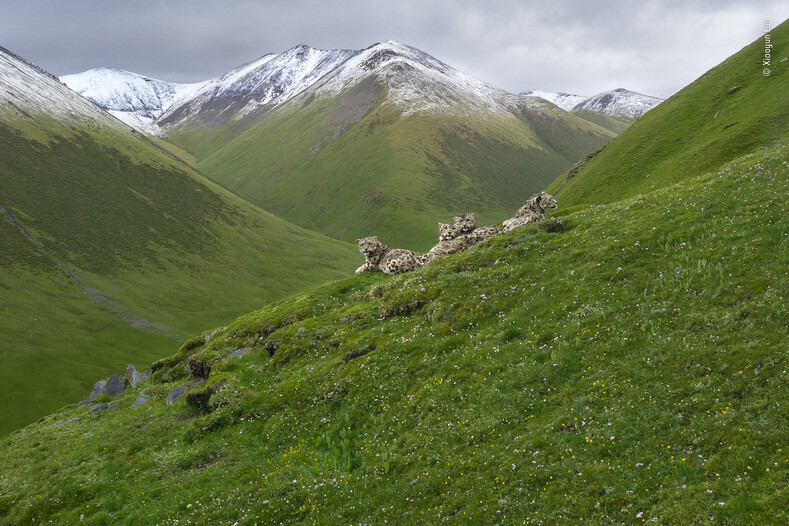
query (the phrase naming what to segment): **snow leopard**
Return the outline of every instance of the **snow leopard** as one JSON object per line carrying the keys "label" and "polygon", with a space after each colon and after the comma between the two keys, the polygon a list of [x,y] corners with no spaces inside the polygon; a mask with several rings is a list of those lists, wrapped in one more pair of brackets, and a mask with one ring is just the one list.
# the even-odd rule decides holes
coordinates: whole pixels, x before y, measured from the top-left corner
{"label": "snow leopard", "polygon": [[356,270],[356,274],[360,274],[364,272],[369,272],[380,271],[389,275],[394,275],[411,271],[424,265],[418,253],[405,249],[391,249],[379,241],[376,236],[372,236],[359,239],[357,239],[357,244],[360,251],[365,257],[366,262]]}
{"label": "snow leopard", "polygon": [[549,208],[553,209],[557,208],[558,204],[555,198],[551,195],[545,192],[541,192],[530,197],[527,201],[516,213],[514,217],[503,222],[503,231],[508,232],[515,228],[546,219],[545,209]]}

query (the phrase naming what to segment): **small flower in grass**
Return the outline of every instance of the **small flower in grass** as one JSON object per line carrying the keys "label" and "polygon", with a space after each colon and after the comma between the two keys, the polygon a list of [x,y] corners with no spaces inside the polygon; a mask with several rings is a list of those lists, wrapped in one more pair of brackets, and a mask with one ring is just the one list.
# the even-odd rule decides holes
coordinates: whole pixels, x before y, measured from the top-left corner
{"label": "small flower in grass", "polygon": [[638,518],[642,518],[643,514],[643,512],[639,512],[636,516]]}

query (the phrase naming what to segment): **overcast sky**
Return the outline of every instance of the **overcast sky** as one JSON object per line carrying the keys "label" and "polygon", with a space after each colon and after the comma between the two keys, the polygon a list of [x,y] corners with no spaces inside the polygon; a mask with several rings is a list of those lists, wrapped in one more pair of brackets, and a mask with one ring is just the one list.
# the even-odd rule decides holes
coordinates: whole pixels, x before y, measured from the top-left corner
{"label": "overcast sky", "polygon": [[789,4],[786,0],[622,1],[599,2],[580,0],[411,0],[393,1],[365,0],[4,0],[0,20],[0,45],[59,76],[101,66],[115,67],[173,82],[194,82],[209,79],[265,54],[282,52],[301,43],[323,49],[362,49],[374,43],[393,39],[412,45],[462,71],[511,92],[535,89],[590,95],[619,87],[666,98],[761,35],[767,17],[773,27],[789,17]]}

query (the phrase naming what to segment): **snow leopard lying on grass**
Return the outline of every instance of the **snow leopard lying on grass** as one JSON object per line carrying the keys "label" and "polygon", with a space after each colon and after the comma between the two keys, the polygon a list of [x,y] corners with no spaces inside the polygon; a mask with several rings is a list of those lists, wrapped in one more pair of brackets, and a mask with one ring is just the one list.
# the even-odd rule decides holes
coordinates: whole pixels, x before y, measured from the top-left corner
{"label": "snow leopard lying on grass", "polygon": [[380,271],[389,275],[394,275],[410,271],[423,266],[422,258],[415,252],[405,249],[392,249],[378,241],[377,236],[372,236],[356,240],[360,252],[365,256],[366,262],[356,270],[356,274],[360,274],[364,272],[369,272]]}
{"label": "snow leopard lying on grass", "polygon": [[549,208],[553,209],[557,208],[558,204],[555,198],[551,195],[545,192],[540,192],[539,194],[535,194],[529,198],[525,204],[517,211],[514,217],[503,222],[504,232],[508,232],[515,228],[546,219],[545,209]]}
{"label": "snow leopard lying on grass", "polygon": [[498,228],[493,226],[482,227],[476,228],[474,213],[468,213],[454,217],[455,225],[463,235],[471,236],[472,245],[490,238],[500,233],[502,231]]}
{"label": "snow leopard lying on grass", "polygon": [[421,256],[422,263],[426,265],[447,255],[461,252],[465,250],[473,244],[473,240],[471,236],[461,234],[461,229],[457,223],[439,223],[439,243],[435,246],[427,253]]}

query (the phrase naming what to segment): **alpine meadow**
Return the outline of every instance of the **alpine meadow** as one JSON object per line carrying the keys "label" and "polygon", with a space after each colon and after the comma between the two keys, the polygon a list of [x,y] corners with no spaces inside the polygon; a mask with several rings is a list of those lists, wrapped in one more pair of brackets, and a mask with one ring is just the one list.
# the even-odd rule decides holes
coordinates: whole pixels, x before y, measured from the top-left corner
{"label": "alpine meadow", "polygon": [[[0,525],[28,524],[721,524],[789,524],[789,345],[789,72],[789,22],[771,29],[771,72],[763,75],[764,39],[760,37],[660,104],[654,97],[633,122],[572,94],[514,95],[467,76],[415,48],[393,41],[360,50],[324,52],[303,46],[255,61],[214,80],[194,85],[157,84],[127,72],[100,72],[105,91],[93,90],[90,75],[63,80],[95,105],[13,54],[0,52],[0,156],[2,334],[0,399],[11,418],[0,442]],[[388,246],[423,253],[436,243],[438,223],[473,211],[478,226],[501,224],[542,189],[558,201],[544,219],[503,232],[401,275],[352,271],[367,260],[351,242],[374,234]],[[81,404],[94,381],[123,372],[129,362],[152,373],[143,380],[126,373],[125,390]],[[46,92],[49,105],[2,94],[25,91],[1,79],[24,73]],[[163,97],[109,97],[109,87],[153,85]],[[40,389],[15,399],[23,384]]]}

